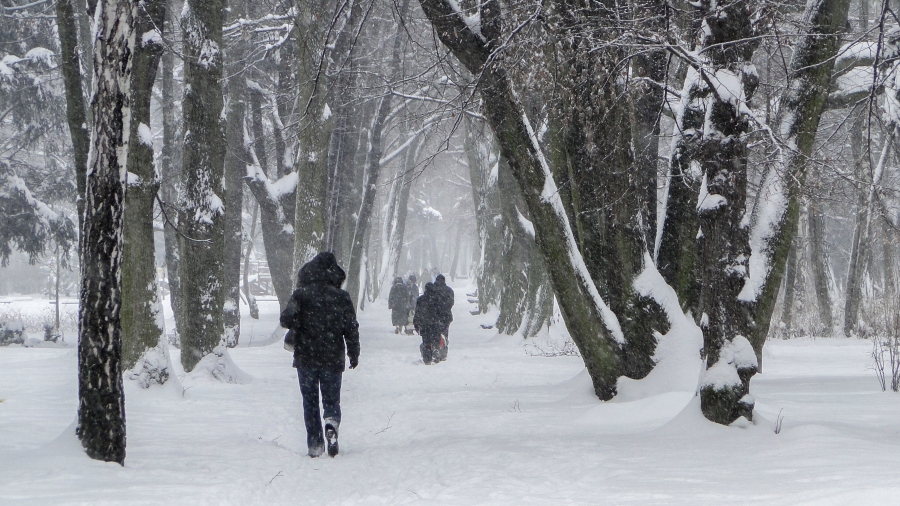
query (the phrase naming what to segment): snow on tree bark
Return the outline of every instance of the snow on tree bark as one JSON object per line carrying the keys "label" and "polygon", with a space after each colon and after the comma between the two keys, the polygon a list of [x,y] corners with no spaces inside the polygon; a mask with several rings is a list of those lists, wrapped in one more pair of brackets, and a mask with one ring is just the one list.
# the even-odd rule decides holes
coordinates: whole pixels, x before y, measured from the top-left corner
{"label": "snow on tree bark", "polygon": [[122,371],[121,285],[126,167],[131,138],[132,60],[135,47],[134,23],[136,4],[128,0],[103,0],[95,17],[93,119],[91,140],[92,148],[86,180],[84,225],[82,231],[82,249],[78,352],[79,388],[78,420],[76,432],[90,458],[125,464],[125,419]]}
{"label": "snow on tree bark", "polygon": [[[356,223],[351,242],[350,259],[348,263],[346,289],[350,293],[355,305],[359,304],[358,295],[360,284],[361,264],[364,251],[364,238],[368,235],[375,204],[376,188],[382,166],[382,138],[386,120],[391,108],[393,94],[389,88],[380,102],[372,124],[369,143],[368,162],[364,176],[362,201],[357,217]],[[398,23],[396,32],[392,38],[392,50],[390,63],[386,76],[388,84],[394,82],[399,75],[402,53],[402,26]],[[408,10],[409,0],[403,0],[399,7],[398,16],[403,18]]]}
{"label": "snow on tree bark", "polygon": [[213,352],[223,338],[223,309],[225,290],[223,279],[225,207],[222,200],[225,147],[225,124],[223,97],[222,29],[225,5],[224,0],[187,0],[182,14],[185,91],[183,100],[184,138],[182,180],[183,184],[178,221],[182,232],[179,240],[182,299],[181,360],[186,371],[191,371],[203,357]]}
{"label": "snow on tree bark", "polygon": [[[160,190],[162,211],[165,220],[164,235],[165,262],[167,272],[170,303],[174,314],[175,328],[171,330],[176,338],[176,345],[181,346],[177,337],[182,327],[181,294],[180,288],[178,238],[176,230],[178,216],[174,205],[178,199],[176,187],[181,178],[181,154],[180,143],[175,143],[178,129],[175,119],[175,80],[174,76],[175,54],[173,49],[164,51],[161,61],[161,102],[163,128],[162,149],[159,156],[161,183]],[[173,14],[171,9],[167,9],[164,40],[173,41]]]}
{"label": "snow on tree bark", "polygon": [[[625,343],[618,320],[605,304],[588,272],[574,236],[551,172],[524,111],[505,70],[494,62],[488,63],[491,52],[498,41],[494,39],[489,43],[467,25],[461,14],[447,0],[420,0],[423,9],[440,39],[469,71],[480,76],[479,89],[484,99],[486,117],[496,136],[501,150],[521,187],[535,228],[537,242],[543,255],[567,327],[581,354],[593,383],[595,394],[604,401],[610,399],[616,394],[616,382],[622,366],[621,345]],[[498,12],[494,21],[500,21]]]}
{"label": "snow on tree bark", "polygon": [[796,231],[800,212],[800,191],[807,174],[807,161],[811,155],[820,120],[828,98],[834,61],[840,45],[840,35],[845,30],[850,0],[808,0],[801,24],[803,32],[795,47],[789,73],[789,84],[780,102],[776,131],[780,136],[781,145],[775,165],[764,176],[750,221],[750,241],[752,252],[749,262],[749,277],[738,297],[746,307],[745,334],[750,340],[760,365],[762,365],[762,348],[768,333],[790,246]]}
{"label": "snow on tree bark", "polygon": [[298,22],[299,30],[297,50],[298,82],[300,90],[298,100],[299,118],[299,147],[295,170],[304,184],[298,185],[294,224],[293,279],[302,265],[310,260],[324,247],[326,230],[325,215],[325,196],[328,178],[328,149],[333,121],[331,112],[325,99],[328,84],[326,74],[327,65],[326,56],[327,35],[326,2],[321,0],[298,3]]}
{"label": "snow on tree bark", "polygon": [[[131,127],[129,137],[135,141],[130,144],[128,154],[128,188],[125,199],[125,218],[122,287],[123,367],[128,370],[128,378],[141,378],[140,385],[146,387],[153,383],[163,384],[169,377],[168,349],[165,343],[163,318],[157,283],[153,226],[154,208],[160,183],[154,164],[153,138],[150,132],[151,94],[163,49],[161,35],[157,30],[163,26],[166,14],[166,0],[145,0],[137,11],[134,29],[138,37],[132,59],[132,78]],[[149,354],[154,358],[144,359]]]}
{"label": "snow on tree bark", "polygon": [[625,340],[623,351],[623,373],[629,377],[637,379],[645,377],[655,365],[653,358],[656,345],[654,330],[665,333],[669,324],[655,301],[635,293],[633,281],[643,270],[644,252],[647,248],[649,199],[647,170],[634,159],[631,128],[607,128],[611,124],[628,124],[632,118],[631,101],[626,100],[625,75],[617,64],[626,56],[622,45],[608,42],[609,33],[601,27],[615,26],[625,14],[623,7],[612,2],[589,3],[578,0],[558,0],[553,16],[549,16],[551,29],[558,34],[557,52],[565,62],[566,70],[560,73],[561,89],[568,90],[560,120],[566,125],[564,143],[569,165],[571,204],[578,243],[588,269],[602,297],[619,318]]}
{"label": "snow on tree bark", "polygon": [[[247,111],[246,99],[247,95],[246,75],[243,70],[249,64],[246,60],[248,52],[246,38],[243,27],[230,41],[226,49],[227,86],[226,95],[226,146],[224,175],[225,197],[224,243],[225,247],[222,279],[224,284],[225,300],[223,307],[224,340],[227,347],[236,347],[239,341],[241,329],[240,322],[240,280],[242,235],[243,189],[242,179],[246,176],[246,166],[251,165],[245,138]],[[228,0],[229,25],[247,16],[247,0]]]}
{"label": "snow on tree bark", "polygon": [[83,93],[81,67],[78,54],[78,22],[76,14],[75,0],[58,0],[56,6],[57,26],[60,44],[60,64],[65,91],[67,108],[67,118],[74,154],[77,193],[76,202],[78,211],[79,231],[82,227],[84,211],[84,198],[86,186],[86,176],[90,144],[90,137],[84,92]]}
{"label": "snow on tree bark", "polygon": [[480,253],[476,268],[479,308],[481,314],[488,312],[491,307],[499,304],[500,300],[502,264],[503,258],[503,222],[500,206],[498,183],[497,162],[498,156],[494,149],[493,134],[483,120],[466,115],[463,120],[466,129],[464,143],[473,195]]}
{"label": "snow on tree bark", "polygon": [[[253,163],[248,163],[245,181],[252,194],[259,205],[263,239],[267,260],[272,277],[273,286],[281,308],[285,308],[293,289],[291,279],[296,273],[292,273],[293,251],[295,240],[293,221],[294,217],[293,209],[296,202],[297,178],[295,173],[286,174],[272,183],[268,176],[268,160],[265,150],[265,134],[262,121],[261,98],[262,90],[255,82],[249,86],[252,122],[252,141],[245,138],[242,142],[247,145]],[[284,185],[291,181],[293,185]]]}

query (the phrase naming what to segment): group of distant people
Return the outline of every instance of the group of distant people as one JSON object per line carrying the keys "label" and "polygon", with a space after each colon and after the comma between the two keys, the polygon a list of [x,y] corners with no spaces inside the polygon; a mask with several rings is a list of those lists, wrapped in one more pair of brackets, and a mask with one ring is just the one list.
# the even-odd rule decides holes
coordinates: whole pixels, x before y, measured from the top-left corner
{"label": "group of distant people", "polygon": [[406,281],[399,277],[395,278],[388,297],[388,307],[392,312],[392,324],[397,335],[401,332],[412,333],[407,327],[411,324],[413,328],[422,338],[420,350],[424,364],[438,363],[447,359],[449,340],[449,325],[453,321],[452,310],[455,298],[454,291],[446,283],[446,279],[442,274],[435,272],[434,281],[425,284],[424,292],[420,297],[415,275],[409,275]]}
{"label": "group of distant people", "polygon": [[[331,252],[322,252],[301,268],[298,274],[297,286],[280,317],[280,325],[290,330],[285,335],[285,346],[293,351],[293,365],[297,370],[302,398],[307,437],[308,455],[315,458],[327,452],[332,458],[339,453],[338,432],[341,420],[340,393],[346,355],[349,359],[350,369],[355,369],[359,362],[360,348],[358,324],[354,305],[348,292],[340,288],[347,277]],[[425,284],[424,292],[420,297],[415,275],[410,275],[405,282],[401,277],[395,278],[389,294],[389,307],[392,311],[392,322],[397,333],[411,325],[422,338],[420,349],[425,365],[446,360],[449,330],[455,295],[443,276],[435,271],[433,281]],[[320,414],[320,396],[324,418]]]}

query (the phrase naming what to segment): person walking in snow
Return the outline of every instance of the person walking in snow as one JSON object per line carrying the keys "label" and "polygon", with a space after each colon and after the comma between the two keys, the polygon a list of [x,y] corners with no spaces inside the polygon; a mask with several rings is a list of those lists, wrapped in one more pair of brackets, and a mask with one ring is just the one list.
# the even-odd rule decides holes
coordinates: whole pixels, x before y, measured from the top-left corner
{"label": "person walking in snow", "polygon": [[423,361],[426,365],[440,362],[440,343],[441,335],[444,325],[441,315],[441,295],[435,288],[435,284],[428,282],[425,286],[424,294],[418,298],[414,321],[415,330],[419,333],[422,338],[420,349]]}
{"label": "person walking in snow", "polygon": [[388,308],[392,311],[391,315],[392,323],[395,327],[395,334],[399,334],[409,322],[410,299],[408,287],[404,285],[403,279],[399,277],[395,277],[394,281],[389,293],[388,302]]}
{"label": "person walking in snow", "polygon": [[444,344],[440,350],[440,356],[442,361],[447,359],[449,340],[449,326],[453,319],[452,310],[455,300],[455,294],[452,288],[447,285],[443,274],[437,274],[435,277],[435,289],[440,296],[440,306],[439,317],[443,327],[441,333],[444,337]]}
{"label": "person walking in snow", "polygon": [[[341,419],[340,395],[342,376],[345,366],[344,353],[349,357],[350,369],[355,369],[358,365],[360,350],[358,327],[354,306],[348,293],[340,288],[346,277],[332,252],[322,252],[301,268],[298,275],[298,286],[280,317],[281,326],[294,331],[293,366],[297,369],[303,404],[309,457],[319,457],[324,453],[326,439],[328,454],[333,457],[339,453],[338,436]],[[320,392],[324,414],[324,439],[319,407]]]}

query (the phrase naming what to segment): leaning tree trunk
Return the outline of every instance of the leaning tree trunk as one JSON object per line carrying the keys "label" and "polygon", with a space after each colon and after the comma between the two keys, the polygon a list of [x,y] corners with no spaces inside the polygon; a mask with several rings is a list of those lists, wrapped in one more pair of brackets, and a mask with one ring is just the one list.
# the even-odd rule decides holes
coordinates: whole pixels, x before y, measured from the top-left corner
{"label": "leaning tree trunk", "polygon": [[749,278],[739,297],[749,318],[745,318],[744,334],[749,338],[761,367],[762,349],[768,333],[790,246],[796,233],[800,207],[800,191],[807,175],[807,161],[812,154],[815,138],[827,98],[835,56],[839,49],[841,33],[845,30],[850,0],[808,0],[802,20],[802,32],[794,51],[789,72],[789,85],[782,98],[774,132],[782,132],[780,155],[775,165],[764,176],[751,220],[750,233],[753,249],[749,264]]}
{"label": "leaning tree trunk", "polygon": [[312,259],[324,246],[326,230],[325,215],[326,192],[328,177],[328,149],[332,125],[331,114],[325,99],[328,85],[326,75],[327,65],[325,50],[327,43],[327,2],[319,0],[299,3],[297,20],[299,24],[297,56],[299,95],[298,101],[299,115],[299,146],[296,172],[304,184],[298,186],[294,222],[293,273],[297,273],[302,265]]}
{"label": "leaning tree trunk", "polygon": [[654,330],[663,333],[668,330],[668,323],[662,310],[652,299],[640,296],[633,287],[634,280],[644,269],[644,253],[647,249],[649,198],[647,187],[650,170],[635,162],[632,151],[632,131],[627,128],[606,128],[610,124],[627,125],[632,117],[629,101],[622,98],[625,92],[616,64],[625,57],[624,50],[614,44],[597,49],[596,33],[587,31],[585,27],[615,24],[621,8],[613,2],[590,3],[579,0],[558,0],[560,17],[554,20],[564,43],[560,52],[567,61],[569,69],[561,78],[563,88],[570,91],[565,119],[567,126],[566,152],[570,160],[571,201],[579,245],[588,269],[602,297],[619,318],[626,343],[623,350],[623,373],[630,378],[641,379],[653,369],[656,344]]}
{"label": "leaning tree trunk", "polygon": [[256,82],[249,85],[253,140],[251,149],[248,153],[254,162],[246,166],[254,168],[249,170],[245,178],[247,185],[259,206],[263,240],[269,269],[272,276],[273,286],[281,308],[285,308],[293,290],[291,281],[292,275],[293,249],[295,241],[293,222],[294,218],[293,207],[288,205],[291,200],[296,201],[297,177],[296,173],[291,173],[281,176],[278,185],[273,185],[268,176],[268,160],[265,148],[265,134],[263,125],[261,100],[263,91]]}
{"label": "leaning tree trunk", "polygon": [[77,434],[89,458],[125,464],[125,419],[121,356],[122,350],[122,333],[120,317],[125,185],[124,177],[128,157],[131,114],[132,57],[135,47],[134,21],[136,4],[128,0],[104,0],[96,18],[94,49],[94,79],[92,145],[89,174],[86,179],[85,213],[82,231],[82,248],[78,351],[79,363],[79,396]]}
{"label": "leaning tree trunk", "polygon": [[56,5],[57,27],[60,43],[60,64],[66,99],[68,125],[73,147],[77,194],[76,202],[80,231],[83,224],[85,187],[90,141],[90,136],[83,90],[81,68],[78,52],[78,22],[76,15],[77,0],[58,0]]}
{"label": "leaning tree trunk", "polygon": [[221,54],[223,18],[226,0],[187,0],[182,14],[185,92],[183,106],[185,136],[183,158],[183,187],[179,218],[179,225],[183,234],[180,238],[180,274],[182,293],[182,347],[181,360],[186,371],[191,371],[202,358],[212,352],[223,340],[223,319],[222,314],[225,292],[222,276],[224,260],[224,224],[225,218],[223,178],[225,149],[224,122],[220,115],[223,108],[223,63]]}
{"label": "leaning tree trunk", "polygon": [[[248,64],[246,60],[248,52],[247,41],[250,36],[245,36],[242,28],[234,39],[230,40],[226,52],[227,83],[226,142],[224,175],[225,181],[225,214],[224,265],[222,276],[224,287],[223,323],[225,344],[229,347],[236,347],[240,338],[240,282],[243,202],[243,179],[250,159],[245,141],[247,109],[246,105],[247,87],[246,82],[247,76],[244,70]],[[247,16],[247,0],[229,0],[229,24],[238,22]]]}
{"label": "leaning tree trunk", "polygon": [[125,200],[125,225],[122,289],[123,366],[130,371],[129,378],[137,380],[140,386],[146,388],[153,384],[164,384],[170,373],[168,349],[165,342],[163,314],[159,296],[156,269],[153,222],[155,204],[160,184],[154,164],[153,140],[150,128],[151,120],[151,97],[157,71],[164,48],[161,31],[166,17],[166,0],[145,0],[138,9],[135,21],[135,31],[143,35],[134,48],[132,71],[133,76],[130,139],[134,139],[128,153],[128,190]]}
{"label": "leaning tree trunk", "polygon": [[611,399],[616,394],[616,382],[622,367],[621,347],[624,342],[619,322],[603,301],[587,270],[556,188],[551,171],[537,142],[536,136],[505,70],[494,61],[488,62],[491,53],[498,41],[499,4],[484,4],[481,15],[483,38],[474,32],[450,2],[443,0],[420,0],[423,9],[440,39],[472,74],[481,75],[479,86],[484,102],[486,117],[498,140],[502,156],[507,159],[524,195],[536,233],[536,239],[544,258],[567,327],[581,354],[593,383],[595,394],[603,400]]}

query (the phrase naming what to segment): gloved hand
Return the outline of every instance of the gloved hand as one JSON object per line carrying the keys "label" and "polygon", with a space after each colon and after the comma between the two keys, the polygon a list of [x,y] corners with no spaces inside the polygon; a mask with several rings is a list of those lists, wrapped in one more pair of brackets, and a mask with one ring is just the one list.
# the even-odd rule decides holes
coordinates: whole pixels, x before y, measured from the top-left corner
{"label": "gloved hand", "polygon": [[356,368],[358,365],[358,358],[350,358],[350,367],[349,367],[351,370]]}

